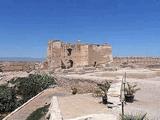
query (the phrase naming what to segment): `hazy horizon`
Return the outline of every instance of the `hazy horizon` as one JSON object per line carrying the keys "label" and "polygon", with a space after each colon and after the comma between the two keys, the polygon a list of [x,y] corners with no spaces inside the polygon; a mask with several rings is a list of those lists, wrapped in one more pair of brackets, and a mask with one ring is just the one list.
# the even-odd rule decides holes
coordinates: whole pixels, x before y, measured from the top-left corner
{"label": "hazy horizon", "polygon": [[159,16],[160,8],[160,0],[136,0],[132,1],[124,0],[112,0],[114,1],[106,0],[60,0],[45,0],[47,1],[39,0],[29,0],[25,1],[17,0],[0,0],[0,12],[1,16],[0,23],[0,57],[25,57],[42,58],[46,58],[47,54],[47,48],[48,40],[53,39],[58,39],[62,40],[66,42],[70,42],[74,43],[80,39],[82,43],[109,43],[112,47],[113,52],[113,56],[160,56],[160,14]]}

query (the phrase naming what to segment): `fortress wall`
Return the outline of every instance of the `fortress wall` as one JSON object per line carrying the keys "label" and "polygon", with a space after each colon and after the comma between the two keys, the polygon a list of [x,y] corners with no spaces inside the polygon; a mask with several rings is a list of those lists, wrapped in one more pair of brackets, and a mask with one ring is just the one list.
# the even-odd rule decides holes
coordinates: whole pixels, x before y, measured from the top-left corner
{"label": "fortress wall", "polygon": [[114,57],[113,59],[113,63],[117,65],[124,64],[122,63],[135,64],[144,66],[153,65],[160,65],[160,58],[158,57]]}
{"label": "fortress wall", "polygon": [[7,62],[3,61],[0,61],[0,69],[5,72],[12,71],[23,71],[34,70],[38,68],[36,67],[40,64],[38,62],[34,62],[20,61],[11,61]]}
{"label": "fortress wall", "polygon": [[97,65],[100,64],[106,64],[110,62],[112,62],[112,48],[109,46],[105,45],[99,46],[101,45],[90,45],[89,48],[89,64],[92,65],[96,63]]}

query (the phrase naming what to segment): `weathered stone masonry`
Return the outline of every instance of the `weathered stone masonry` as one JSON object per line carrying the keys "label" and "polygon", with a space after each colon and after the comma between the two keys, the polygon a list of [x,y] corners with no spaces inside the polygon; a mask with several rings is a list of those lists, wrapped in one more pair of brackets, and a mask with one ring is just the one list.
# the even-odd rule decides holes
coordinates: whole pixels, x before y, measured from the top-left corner
{"label": "weathered stone masonry", "polygon": [[155,65],[160,65],[160,57],[115,57],[113,58],[113,62],[115,65],[119,65],[125,63],[129,64],[133,64],[140,65],[146,67],[144,66]]}
{"label": "weathered stone masonry", "polygon": [[3,72],[14,71],[29,71],[33,70],[38,69],[40,62],[36,62],[32,61],[34,62],[20,61],[0,61],[0,70],[5,71]]}
{"label": "weathered stone masonry", "polygon": [[69,43],[67,44],[61,41],[58,40],[48,41],[48,56],[47,58],[48,66],[50,69],[54,69],[58,68],[67,69],[72,67],[87,66],[94,66],[104,64],[108,64],[112,62],[113,61],[112,54],[112,49],[110,45],[106,44],[101,45],[93,44],[82,44],[78,42],[75,44],[71,44]]}

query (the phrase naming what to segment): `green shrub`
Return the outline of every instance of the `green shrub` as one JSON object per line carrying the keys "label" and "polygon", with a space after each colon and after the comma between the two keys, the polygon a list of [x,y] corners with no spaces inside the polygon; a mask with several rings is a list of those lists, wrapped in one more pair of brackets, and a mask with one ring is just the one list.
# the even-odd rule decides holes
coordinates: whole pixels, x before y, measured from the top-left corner
{"label": "green shrub", "polygon": [[133,84],[132,82],[132,84],[128,82],[127,81],[127,85],[125,87],[125,91],[126,93],[125,94],[129,95],[133,95],[135,93],[139,90],[141,89],[139,88],[137,88],[137,84]]}
{"label": "green shrub", "polygon": [[46,106],[39,108],[30,115],[26,120],[39,120],[44,116],[45,116],[48,111],[49,105],[46,105]]}
{"label": "green shrub", "polygon": [[120,120],[148,120],[146,117],[147,114],[134,114],[136,115],[131,114],[127,114],[123,116],[121,114],[120,116]]}
{"label": "green shrub", "polygon": [[[56,79],[50,76],[46,75],[44,75],[32,74],[27,77],[25,77],[13,79],[9,82],[12,84],[12,88],[5,86],[0,86],[0,115],[3,115],[13,111],[14,110],[18,107],[23,104],[30,99],[36,95],[40,92],[49,87],[56,84],[55,80]],[[4,116],[0,116],[1,119]],[[19,100],[18,98],[19,96]]]}
{"label": "green shrub", "polygon": [[102,96],[106,96],[107,97],[108,90],[110,89],[111,83],[112,82],[105,81],[105,83],[97,84],[98,87],[100,91],[101,89]]}
{"label": "green shrub", "polygon": [[17,95],[21,96],[23,101],[24,102],[25,102],[39,93],[50,86],[56,84],[55,80],[56,79],[52,77],[47,75],[31,74],[27,77],[18,78],[16,79],[11,81],[11,83],[15,85],[15,87]]}
{"label": "green shrub", "polygon": [[16,97],[16,95],[14,89],[9,88],[6,86],[0,86],[0,113],[5,113],[10,112],[17,108],[18,104]]}
{"label": "green shrub", "polygon": [[98,87],[98,89],[95,89],[93,95],[95,97],[102,97],[103,95],[102,89],[101,91]]}

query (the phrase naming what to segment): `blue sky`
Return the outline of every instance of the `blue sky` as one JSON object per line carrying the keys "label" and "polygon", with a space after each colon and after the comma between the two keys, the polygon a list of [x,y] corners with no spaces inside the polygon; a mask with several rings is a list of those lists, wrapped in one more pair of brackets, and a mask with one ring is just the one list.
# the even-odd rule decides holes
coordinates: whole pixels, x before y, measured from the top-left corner
{"label": "blue sky", "polygon": [[160,56],[160,0],[0,0],[0,57],[45,57],[47,50],[47,44],[48,40],[53,39],[59,39],[63,40],[67,42],[75,42],[79,39],[84,43],[108,43],[112,45],[113,49],[113,56]]}

